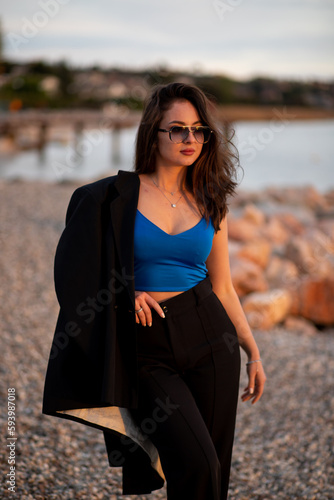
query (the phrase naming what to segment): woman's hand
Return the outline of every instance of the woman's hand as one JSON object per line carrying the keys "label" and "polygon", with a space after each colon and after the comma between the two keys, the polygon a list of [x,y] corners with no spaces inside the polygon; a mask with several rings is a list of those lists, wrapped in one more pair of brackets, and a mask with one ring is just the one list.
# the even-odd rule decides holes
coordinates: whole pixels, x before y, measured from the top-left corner
{"label": "woman's hand", "polygon": [[152,326],[152,317],[151,308],[155,309],[162,318],[166,317],[162,309],[157,301],[153,299],[150,295],[145,292],[141,291],[135,291],[135,303],[136,321],[137,325],[141,323],[144,326],[149,325],[147,326]]}
{"label": "woman's hand", "polygon": [[256,403],[261,397],[264,389],[264,385],[266,380],[266,376],[261,361],[247,364],[248,381],[248,385],[245,387],[244,392],[241,398],[243,402],[247,401],[250,399],[252,400],[252,404]]}

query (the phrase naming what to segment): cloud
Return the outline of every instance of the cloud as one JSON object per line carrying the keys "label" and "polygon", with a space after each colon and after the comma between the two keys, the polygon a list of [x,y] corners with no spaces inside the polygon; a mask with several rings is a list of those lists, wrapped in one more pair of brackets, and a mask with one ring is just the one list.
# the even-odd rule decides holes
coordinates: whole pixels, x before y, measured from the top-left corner
{"label": "cloud", "polygon": [[[130,66],[157,65],[164,62],[173,67],[189,69],[195,65],[200,65],[203,69],[220,72],[229,72],[240,77],[265,71],[271,76],[297,76],[318,75],[322,77],[334,78],[332,63],[334,52],[334,3],[327,0],[240,0],[172,0],[161,2],[154,0],[94,0],[68,0],[68,4],[60,6],[58,14],[51,18],[45,27],[16,53],[7,46],[5,55],[26,60],[39,57],[54,59],[65,57],[74,63],[85,64],[95,63]],[[41,9],[41,2],[56,2],[61,0],[40,0],[36,1],[16,0],[3,6],[3,23],[7,31],[20,33],[23,17],[32,20],[35,13]],[[216,6],[229,6],[223,17]]]}

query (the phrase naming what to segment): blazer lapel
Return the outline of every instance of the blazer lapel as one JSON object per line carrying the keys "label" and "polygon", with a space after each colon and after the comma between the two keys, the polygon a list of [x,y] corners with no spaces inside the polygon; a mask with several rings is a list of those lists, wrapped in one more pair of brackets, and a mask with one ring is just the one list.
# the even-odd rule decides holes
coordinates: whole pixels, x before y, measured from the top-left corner
{"label": "blazer lapel", "polygon": [[128,283],[127,288],[133,308],[135,307],[134,301],[135,295],[134,270],[134,230],[135,218],[138,201],[140,181],[137,173],[133,172],[128,172],[120,170],[114,185],[118,193],[110,203],[111,219],[115,244],[119,259],[122,276]]}

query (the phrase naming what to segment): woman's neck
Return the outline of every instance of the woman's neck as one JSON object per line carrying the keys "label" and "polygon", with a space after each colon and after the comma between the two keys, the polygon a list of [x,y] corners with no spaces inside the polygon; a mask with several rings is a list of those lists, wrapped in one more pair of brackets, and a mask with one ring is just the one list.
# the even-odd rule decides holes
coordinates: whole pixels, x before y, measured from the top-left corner
{"label": "woman's neck", "polygon": [[149,175],[153,182],[160,188],[165,190],[169,192],[174,192],[181,191],[185,186],[186,168],[163,168],[159,167],[155,172]]}

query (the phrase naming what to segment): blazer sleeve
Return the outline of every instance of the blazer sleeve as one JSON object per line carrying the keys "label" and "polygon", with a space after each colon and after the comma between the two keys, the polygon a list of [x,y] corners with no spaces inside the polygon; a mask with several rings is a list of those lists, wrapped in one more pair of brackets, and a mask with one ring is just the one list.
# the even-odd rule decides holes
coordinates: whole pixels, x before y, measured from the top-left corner
{"label": "blazer sleeve", "polygon": [[76,190],[73,194],[67,210],[65,228],[61,236],[56,250],[54,272],[55,287],[60,309],[51,349],[45,383],[43,401],[43,413],[54,414],[56,410],[81,407],[83,403],[87,406],[99,406],[102,375],[101,361],[103,352],[105,329],[102,327],[105,311],[97,306],[96,297],[101,288],[102,230],[101,207],[89,190],[84,186]]}
{"label": "blazer sleeve", "polygon": [[79,188],[72,195],[66,214],[66,225],[56,249],[54,271],[55,289],[60,307],[72,314],[82,300],[92,292],[92,285],[95,289],[100,278],[101,255],[101,241],[102,237],[101,230],[101,208],[87,189]]}

